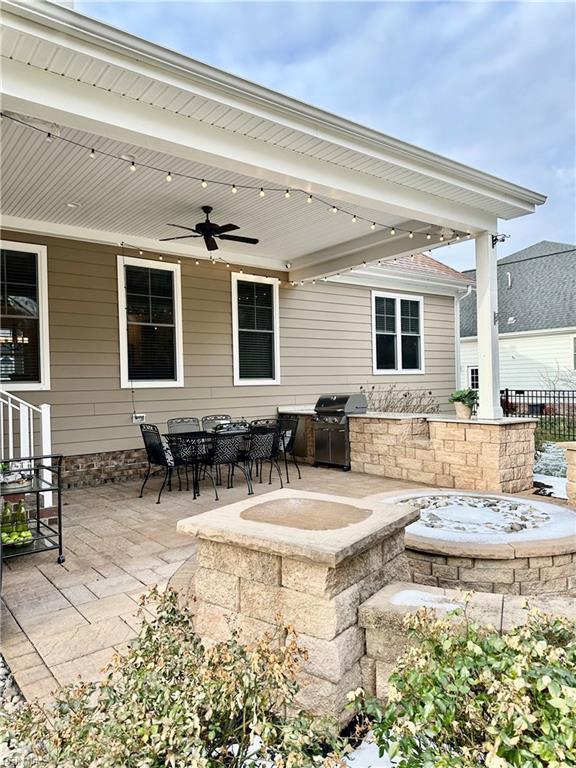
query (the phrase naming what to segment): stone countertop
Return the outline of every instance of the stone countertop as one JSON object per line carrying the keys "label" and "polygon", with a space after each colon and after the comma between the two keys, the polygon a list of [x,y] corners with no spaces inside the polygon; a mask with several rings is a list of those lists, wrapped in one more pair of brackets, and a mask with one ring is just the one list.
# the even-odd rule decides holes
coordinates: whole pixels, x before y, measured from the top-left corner
{"label": "stone countertop", "polygon": [[[305,491],[283,489],[256,497],[252,497],[178,521],[178,530],[196,537],[249,549],[323,564],[333,568],[344,560],[375,545],[403,529],[419,517],[418,512],[403,505],[343,497]],[[307,509],[306,501],[310,502],[310,510]]]}
{"label": "stone countertop", "polygon": [[[363,414],[349,414],[353,418],[401,420],[422,419],[431,422],[437,422],[454,423],[470,425],[480,424],[487,425],[505,425],[519,423],[536,423],[538,419],[530,417],[505,417],[495,420],[473,418],[468,420],[447,414],[398,413],[390,413],[369,411]],[[315,415],[314,405],[289,405],[287,406],[278,406],[277,410],[279,414],[286,414],[307,416],[311,416]]]}

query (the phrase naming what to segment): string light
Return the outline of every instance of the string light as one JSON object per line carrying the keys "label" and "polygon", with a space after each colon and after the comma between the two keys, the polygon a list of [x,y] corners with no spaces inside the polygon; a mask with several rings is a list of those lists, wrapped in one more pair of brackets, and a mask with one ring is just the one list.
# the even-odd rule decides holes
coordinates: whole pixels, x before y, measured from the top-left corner
{"label": "string light", "polygon": [[161,255],[158,257],[160,261],[163,261],[163,256]]}
{"label": "string light", "polygon": [[199,260],[195,260],[195,265],[199,266],[198,265],[200,264]]}
{"label": "string light", "polygon": [[[255,189],[261,197],[265,197],[267,192],[276,193],[283,192],[286,199],[295,194],[305,195],[308,205],[315,200],[323,205],[333,213],[341,212],[350,216],[353,224],[359,221],[367,222],[372,230],[379,226],[385,226],[358,214],[336,206],[328,200],[324,200],[320,197],[315,197],[310,193],[298,188],[287,188],[283,190],[276,187],[268,187],[245,184],[241,184],[242,189]],[[0,113],[0,116],[31,130],[35,131],[44,136],[46,143],[60,141],[86,151],[90,159],[95,159],[97,153],[94,148],[73,139],[68,138],[49,132],[18,118]],[[98,154],[119,161],[130,160],[130,172],[141,169],[165,173],[162,169],[152,165],[140,162],[136,165],[129,157],[116,155],[104,150],[98,150]],[[238,193],[238,188],[234,182],[230,188],[230,182],[218,180],[209,180],[178,172],[179,177],[189,179],[200,183],[202,188],[206,189],[209,183],[224,186],[228,186],[233,194]],[[439,241],[452,240],[458,241],[464,238],[472,237],[471,231],[465,232],[451,232],[449,236],[442,234],[438,236]],[[419,235],[429,241],[433,238],[430,233],[416,233],[399,228],[398,231],[407,234],[410,238]],[[164,179],[170,183],[173,178],[169,170]],[[396,227],[391,227],[388,233],[392,236],[396,234]]]}
{"label": "string light", "polygon": [[141,257],[143,254],[143,252],[140,248],[138,252]]}

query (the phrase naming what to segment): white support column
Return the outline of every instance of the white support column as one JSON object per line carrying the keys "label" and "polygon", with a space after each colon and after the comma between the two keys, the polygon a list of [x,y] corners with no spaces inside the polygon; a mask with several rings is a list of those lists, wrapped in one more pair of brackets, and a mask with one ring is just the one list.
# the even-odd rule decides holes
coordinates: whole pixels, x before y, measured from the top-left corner
{"label": "white support column", "polygon": [[500,419],[503,414],[500,402],[500,383],[498,333],[498,297],[496,247],[492,245],[492,235],[488,232],[484,232],[475,239],[477,315],[478,359],[479,373],[479,396],[478,417],[486,419]]}

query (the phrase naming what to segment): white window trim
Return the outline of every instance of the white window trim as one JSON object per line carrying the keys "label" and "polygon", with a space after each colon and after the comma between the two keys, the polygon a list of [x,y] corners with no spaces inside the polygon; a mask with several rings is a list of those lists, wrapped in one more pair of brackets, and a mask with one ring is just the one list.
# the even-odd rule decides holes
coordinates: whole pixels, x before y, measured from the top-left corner
{"label": "white window trim", "polygon": [[[180,265],[171,263],[139,258],[117,255],[119,325],[120,369],[120,375],[121,389],[166,388],[183,387],[184,383],[182,316],[181,279]],[[128,374],[128,341],[125,266],[136,266],[173,272],[174,290],[175,349],[176,357],[176,380],[162,380],[130,381]]]}
{"label": "white window trim", "polygon": [[[279,280],[275,278],[239,273],[231,273],[232,317],[233,378],[234,386],[250,386],[277,385],[281,383],[280,360],[279,313]],[[272,284],[273,288],[274,352],[274,365],[275,377],[271,379],[241,379],[239,373],[239,355],[238,340],[239,332],[238,309],[238,281]]]}
{"label": "white window trim", "polygon": [[40,382],[22,382],[0,381],[0,389],[7,391],[33,391],[50,390],[50,360],[49,337],[48,290],[47,261],[47,247],[43,245],[1,240],[0,247],[4,249],[29,253],[35,253],[37,257],[38,293],[38,303],[40,359]]}
{"label": "white window trim", "polygon": [[[424,352],[425,348],[424,331],[424,297],[421,295],[412,295],[400,293],[394,293],[377,291],[373,290],[371,297],[372,331],[372,341],[373,375],[421,375],[425,373],[425,367]],[[420,306],[420,364],[420,369],[406,369],[400,368],[383,370],[377,368],[376,327],[376,322],[375,301],[377,297],[396,299],[396,332],[395,336],[396,354],[396,359],[399,365],[401,362],[401,351],[399,341],[401,335],[400,300],[404,300],[417,301]]]}
{"label": "white window trim", "polygon": [[478,384],[479,382],[479,365],[468,365],[467,368],[467,380],[466,384],[468,388],[475,389],[478,391],[479,387],[477,388],[472,387],[472,371],[477,369],[478,373],[477,375],[478,377]]}

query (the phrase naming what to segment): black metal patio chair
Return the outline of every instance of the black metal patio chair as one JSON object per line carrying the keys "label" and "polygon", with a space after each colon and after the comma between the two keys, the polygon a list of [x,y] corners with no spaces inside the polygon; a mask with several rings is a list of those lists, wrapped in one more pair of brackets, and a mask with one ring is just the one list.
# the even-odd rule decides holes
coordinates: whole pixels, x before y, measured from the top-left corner
{"label": "black metal patio chair", "polygon": [[283,482],[280,467],[278,461],[281,437],[280,426],[277,420],[268,420],[273,422],[276,421],[276,424],[251,424],[249,446],[245,457],[245,461],[250,471],[252,466],[256,467],[256,474],[262,483],[262,472],[263,462],[270,462],[269,485],[272,481],[272,469],[275,468],[278,474],[281,488],[283,488]]}
{"label": "black metal patio chair", "polygon": [[294,451],[296,437],[299,424],[299,420],[298,416],[293,416],[287,415],[285,416],[280,416],[281,444],[281,449],[284,457],[284,461],[286,472],[286,482],[289,483],[288,458],[290,456],[294,465],[297,470],[299,479],[301,479],[301,471],[295,456]]}
{"label": "black metal patio chair", "polygon": [[250,438],[248,431],[232,431],[220,430],[213,433],[213,446],[211,454],[208,460],[208,466],[214,469],[218,476],[223,465],[227,467],[227,488],[233,487],[233,477],[235,468],[238,467],[245,477],[248,489],[248,495],[253,495],[253,490],[251,480],[248,472],[245,466],[247,453],[247,442]]}
{"label": "black metal patio chair", "polygon": [[[178,471],[179,467],[184,465],[175,461],[166,442],[163,440],[158,428],[156,425],[144,423],[140,425],[141,432],[147,456],[148,466],[140,493],[142,499],[144,490],[150,476],[163,470],[160,469],[153,473],[152,467],[157,466],[164,469],[164,476],[162,484],[158,494],[158,498],[156,503],[160,503],[162,493],[167,483],[170,491],[172,490],[172,479],[174,468]],[[181,481],[178,473],[179,489],[181,491]]]}
{"label": "black metal patio chair", "polygon": [[175,462],[183,464],[186,472],[187,490],[189,490],[188,481],[188,471],[192,471],[193,500],[200,494],[199,484],[201,474],[203,479],[207,474],[215,491],[215,501],[219,500],[216,484],[213,476],[208,467],[210,463],[213,443],[213,435],[208,433],[189,434],[179,433],[173,433],[166,436],[169,448]]}
{"label": "black metal patio chair", "polygon": [[176,417],[167,420],[167,428],[169,433],[173,434],[195,432],[200,431],[200,420],[195,417]]}
{"label": "black metal patio chair", "polygon": [[213,431],[216,426],[223,424],[228,423],[232,421],[232,417],[229,415],[216,415],[207,415],[202,418],[202,429],[205,431]]}

